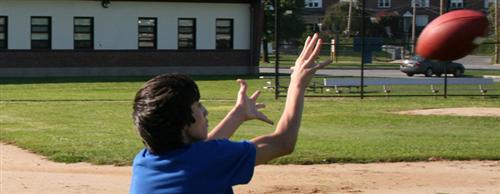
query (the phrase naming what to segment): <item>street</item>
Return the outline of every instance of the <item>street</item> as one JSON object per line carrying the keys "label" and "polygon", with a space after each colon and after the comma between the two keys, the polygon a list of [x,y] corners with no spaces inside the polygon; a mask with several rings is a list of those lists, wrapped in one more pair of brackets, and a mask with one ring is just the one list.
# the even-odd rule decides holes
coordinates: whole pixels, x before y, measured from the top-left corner
{"label": "street", "polygon": [[[491,58],[482,56],[469,56],[455,61],[464,64],[466,71],[469,70],[500,70],[500,65],[491,65]],[[365,77],[373,77],[396,78],[410,78],[403,73],[398,69],[375,69],[365,68],[364,73]],[[327,69],[322,69],[317,72],[317,75],[340,76],[359,77],[362,72],[358,69],[339,69],[329,68]],[[275,71],[274,67],[261,67],[260,70],[261,73],[274,73]],[[290,73],[290,69],[286,68],[280,68],[280,73]],[[493,78],[495,82],[500,82],[500,76],[495,76],[491,78]],[[423,73],[412,77],[415,78],[424,77]],[[365,66],[369,67],[369,64]]]}

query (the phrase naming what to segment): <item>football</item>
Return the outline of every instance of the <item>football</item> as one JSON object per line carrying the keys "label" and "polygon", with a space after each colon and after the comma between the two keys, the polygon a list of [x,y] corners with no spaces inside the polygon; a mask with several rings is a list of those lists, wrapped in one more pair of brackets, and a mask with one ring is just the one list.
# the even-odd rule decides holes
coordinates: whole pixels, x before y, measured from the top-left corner
{"label": "football", "polygon": [[485,14],[481,12],[472,10],[458,10],[449,12],[438,17],[426,26],[418,38],[415,51],[417,55],[430,60],[449,61],[455,60],[466,56],[485,40],[488,32],[488,20]]}

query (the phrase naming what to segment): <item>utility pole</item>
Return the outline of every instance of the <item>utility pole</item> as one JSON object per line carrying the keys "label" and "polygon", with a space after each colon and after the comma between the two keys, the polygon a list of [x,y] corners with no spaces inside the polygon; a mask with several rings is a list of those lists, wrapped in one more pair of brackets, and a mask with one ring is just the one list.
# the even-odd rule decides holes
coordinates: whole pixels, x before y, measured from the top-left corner
{"label": "utility pole", "polygon": [[500,58],[499,54],[500,48],[499,43],[500,39],[499,24],[499,15],[498,11],[499,7],[499,2],[500,0],[495,0],[494,3],[494,23],[495,37],[496,41],[495,46],[495,64],[500,64]]}
{"label": "utility pole", "polygon": [[349,3],[348,18],[346,31],[346,35],[350,36],[351,21],[352,11],[352,6],[353,0],[350,0]]}
{"label": "utility pole", "polygon": [[280,91],[279,71],[279,67],[280,47],[280,35],[279,37],[280,29],[280,19],[279,4],[279,0],[274,0],[275,25],[275,35],[274,33],[275,39],[275,88],[275,99],[278,99]]}
{"label": "utility pole", "polygon": [[263,62],[267,63],[271,62],[269,60],[268,46],[268,42],[267,35],[268,37],[267,20],[267,15],[266,17],[267,11],[267,6],[268,6],[265,1],[263,4],[264,4],[263,22],[263,36],[262,40],[263,56]]}
{"label": "utility pole", "polygon": [[413,9],[412,26],[412,54],[416,53],[415,52],[415,42],[416,26],[416,1],[418,0],[413,0],[413,6],[412,4]]}
{"label": "utility pole", "polygon": [[440,14],[441,16],[444,12],[444,8],[446,1],[447,0],[440,0]]}

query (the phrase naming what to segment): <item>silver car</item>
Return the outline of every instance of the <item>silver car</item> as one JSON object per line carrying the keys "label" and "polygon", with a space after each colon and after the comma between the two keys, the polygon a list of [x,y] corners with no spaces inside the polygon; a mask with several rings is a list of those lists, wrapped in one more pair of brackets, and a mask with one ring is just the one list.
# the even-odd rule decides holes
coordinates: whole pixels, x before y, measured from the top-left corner
{"label": "silver car", "polygon": [[415,56],[408,60],[404,60],[400,66],[400,70],[405,73],[409,76],[412,76],[416,74],[423,74],[427,77],[431,77],[433,74],[439,77],[440,76],[445,73],[445,67],[447,67],[447,74],[453,74],[454,77],[460,77],[464,75],[465,69],[463,65],[459,63],[451,62],[446,62],[434,61],[425,59],[418,56]]}

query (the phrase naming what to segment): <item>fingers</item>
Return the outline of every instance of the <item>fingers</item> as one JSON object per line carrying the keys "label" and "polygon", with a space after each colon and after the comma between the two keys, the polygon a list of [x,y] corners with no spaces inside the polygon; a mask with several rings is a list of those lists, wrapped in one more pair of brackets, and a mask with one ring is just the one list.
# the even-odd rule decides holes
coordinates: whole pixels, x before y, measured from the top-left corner
{"label": "fingers", "polygon": [[244,95],[242,96],[246,95],[247,89],[247,85],[246,81],[241,79],[237,79],[237,82],[240,84],[239,95]]}
{"label": "fingers", "polygon": [[271,125],[272,125],[275,123],[271,120],[265,115],[259,112],[258,116],[258,120],[260,120]]}
{"label": "fingers", "polygon": [[323,62],[319,64],[315,67],[315,69],[319,69],[323,68],[328,65],[332,63],[332,60],[330,59],[328,60]]}
{"label": "fingers", "polygon": [[261,109],[266,107],[266,105],[262,103],[258,103],[255,105],[256,109]]}
{"label": "fingers", "polygon": [[251,99],[255,101],[256,101],[259,96],[261,92],[258,90],[254,92],[250,98]]}
{"label": "fingers", "polygon": [[310,43],[311,37],[312,36],[308,36],[306,40],[302,51],[298,58],[298,59],[302,59],[305,53],[306,48],[309,43]]}
{"label": "fingers", "polygon": [[308,45],[306,45],[305,52],[303,56],[306,60],[307,60],[313,51],[314,47],[315,49],[315,44],[317,43],[318,39],[318,35],[316,32],[310,41]]}
{"label": "fingers", "polygon": [[321,39],[317,39],[317,41],[315,45],[315,47],[313,51],[308,57],[306,60],[306,61],[310,61],[314,60],[314,59],[319,53],[319,52],[321,49],[322,44],[322,40]]}

